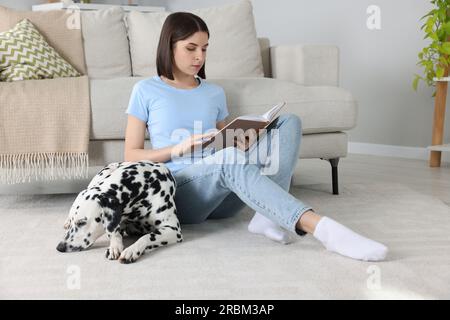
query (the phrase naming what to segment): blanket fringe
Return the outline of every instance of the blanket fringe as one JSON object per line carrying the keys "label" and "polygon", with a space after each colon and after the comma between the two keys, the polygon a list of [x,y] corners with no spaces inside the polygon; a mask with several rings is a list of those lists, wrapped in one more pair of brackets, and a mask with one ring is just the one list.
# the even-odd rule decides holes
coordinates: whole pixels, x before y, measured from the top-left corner
{"label": "blanket fringe", "polygon": [[38,153],[28,154],[6,155],[0,155],[0,183],[12,184],[28,182],[33,178],[37,181],[45,181],[61,179],[81,179],[88,178],[88,166],[89,160],[88,153],[81,153],[60,152],[56,153]]}

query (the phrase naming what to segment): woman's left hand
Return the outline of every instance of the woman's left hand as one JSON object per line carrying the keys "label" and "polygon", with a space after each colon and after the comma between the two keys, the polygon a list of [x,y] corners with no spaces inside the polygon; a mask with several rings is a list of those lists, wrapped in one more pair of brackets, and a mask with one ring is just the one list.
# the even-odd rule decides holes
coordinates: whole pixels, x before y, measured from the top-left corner
{"label": "woman's left hand", "polygon": [[249,129],[244,133],[235,137],[235,146],[239,149],[245,152],[257,139],[258,136],[255,129]]}

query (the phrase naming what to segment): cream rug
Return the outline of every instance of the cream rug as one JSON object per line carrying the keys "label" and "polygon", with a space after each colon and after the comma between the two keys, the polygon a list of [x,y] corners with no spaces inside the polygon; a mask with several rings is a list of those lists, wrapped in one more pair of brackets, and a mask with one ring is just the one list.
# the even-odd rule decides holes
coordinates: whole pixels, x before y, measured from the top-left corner
{"label": "cream rug", "polygon": [[209,221],[203,224],[183,227],[185,242],[146,255],[135,264],[125,265],[103,258],[107,243],[105,238],[100,239],[90,251],[75,253],[58,253],[55,248],[63,233],[63,222],[76,194],[46,195],[0,196],[0,241],[1,245],[0,264],[0,299],[109,299],[368,299],[450,299],[450,208],[438,199],[423,195],[399,184],[348,184],[341,186],[341,196],[330,195],[328,185],[312,185],[291,188],[291,193],[309,203],[321,214],[330,216],[363,234],[387,245],[390,249],[388,261],[377,263],[355,261],[326,251],[310,234],[289,245],[281,245],[247,232],[246,227],[251,215],[251,209],[246,207],[239,216],[230,219]]}

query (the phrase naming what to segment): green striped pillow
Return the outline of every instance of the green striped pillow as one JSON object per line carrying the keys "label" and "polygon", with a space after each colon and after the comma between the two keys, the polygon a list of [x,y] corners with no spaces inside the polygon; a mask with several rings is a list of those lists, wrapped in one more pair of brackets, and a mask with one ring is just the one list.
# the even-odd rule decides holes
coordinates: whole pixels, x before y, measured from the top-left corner
{"label": "green striped pillow", "polygon": [[0,33],[0,81],[8,81],[6,82],[36,79],[42,79],[62,77],[74,77],[82,75],[65,60],[46,42],[44,38],[28,19],[23,19],[10,30]]}

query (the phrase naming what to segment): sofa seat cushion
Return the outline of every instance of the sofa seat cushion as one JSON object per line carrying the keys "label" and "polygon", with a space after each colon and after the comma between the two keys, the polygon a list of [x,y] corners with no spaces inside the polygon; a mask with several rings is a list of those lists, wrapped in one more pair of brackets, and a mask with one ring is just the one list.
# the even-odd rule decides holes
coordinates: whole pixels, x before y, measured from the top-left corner
{"label": "sofa seat cushion", "polygon": [[[228,110],[230,114],[226,121],[228,122],[240,115],[255,113],[263,113],[280,101],[286,101],[287,105],[282,109],[281,113],[294,113],[302,119],[303,134],[334,132],[352,129],[356,125],[357,105],[352,95],[344,89],[336,87],[320,86],[307,87],[290,82],[276,79],[255,77],[257,78],[250,78],[206,79],[222,87],[226,93]],[[113,139],[124,139],[127,117],[125,113],[133,86],[145,77],[123,77],[111,79],[91,79],[91,96],[92,120],[91,140]]]}

